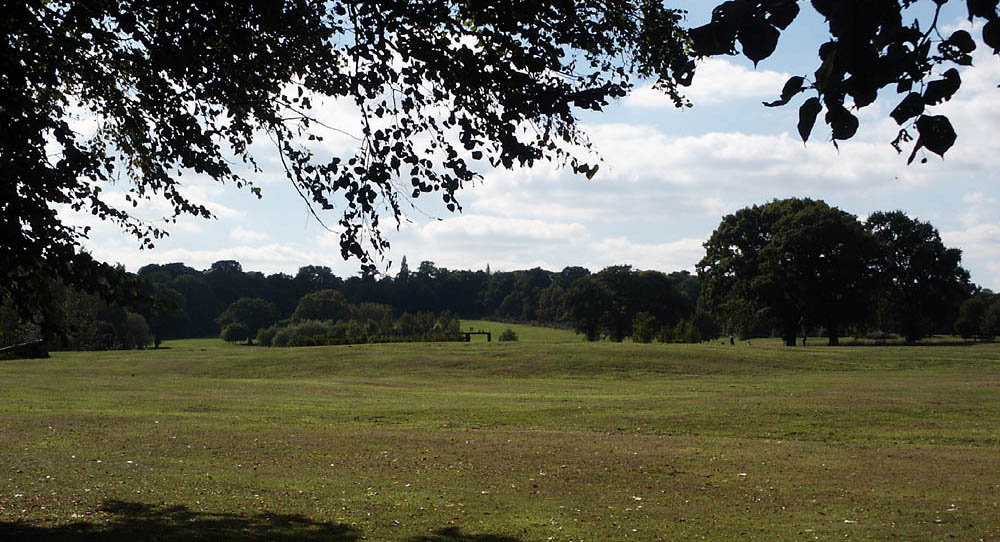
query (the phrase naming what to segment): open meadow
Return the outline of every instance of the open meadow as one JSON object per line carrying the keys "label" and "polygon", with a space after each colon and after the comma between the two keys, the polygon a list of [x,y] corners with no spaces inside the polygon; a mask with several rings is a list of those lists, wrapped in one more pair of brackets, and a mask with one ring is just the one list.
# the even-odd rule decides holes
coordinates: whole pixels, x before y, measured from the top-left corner
{"label": "open meadow", "polygon": [[463,327],[515,328],[519,342],[425,343],[274,349],[231,345],[215,339],[166,342],[162,350],[56,353],[48,360],[0,361],[0,540],[232,540],[458,542],[674,540],[1000,540],[1000,344],[782,348],[774,341],[754,341],[753,346],[585,343],[571,332],[463,321]]}

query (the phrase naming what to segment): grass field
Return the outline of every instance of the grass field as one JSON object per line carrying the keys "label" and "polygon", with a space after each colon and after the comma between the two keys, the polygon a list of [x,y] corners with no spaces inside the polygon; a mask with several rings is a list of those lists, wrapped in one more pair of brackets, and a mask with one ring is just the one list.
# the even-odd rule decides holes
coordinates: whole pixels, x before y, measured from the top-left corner
{"label": "grass field", "polygon": [[770,340],[751,346],[584,343],[571,332],[532,329],[485,322],[464,322],[462,327],[514,328],[522,340],[512,343],[400,344],[280,349],[234,346],[215,340],[176,341],[155,352],[57,353],[49,360],[0,362],[0,540],[218,540],[462,542],[653,540],[1000,540],[1000,344],[894,347],[782,348]]}

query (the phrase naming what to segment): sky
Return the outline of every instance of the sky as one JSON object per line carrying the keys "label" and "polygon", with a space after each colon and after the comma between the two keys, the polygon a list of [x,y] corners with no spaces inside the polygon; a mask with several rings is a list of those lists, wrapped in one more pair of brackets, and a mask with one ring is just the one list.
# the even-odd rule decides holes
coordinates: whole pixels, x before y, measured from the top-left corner
{"label": "sky", "polygon": [[[617,263],[667,272],[693,269],[704,253],[703,245],[725,214],[776,198],[805,197],[822,200],[862,218],[878,210],[901,210],[938,228],[946,245],[963,249],[963,262],[976,284],[1000,291],[1000,139],[994,133],[1000,125],[1000,60],[979,43],[973,69],[962,69],[963,87],[951,101],[931,109],[934,114],[948,114],[960,137],[943,159],[927,152],[928,163],[906,165],[906,154],[899,155],[889,144],[899,129],[888,114],[899,100],[892,92],[858,113],[862,126],[856,136],[835,149],[821,120],[805,146],[796,132],[798,98],[786,107],[764,108],[761,101],[776,99],[787,77],[811,73],[817,66],[816,49],[826,30],[819,17],[807,9],[783,37],[775,54],[755,68],[740,56],[703,61],[687,94],[694,107],[680,111],[646,83],[602,113],[579,117],[604,161],[593,180],[545,165],[528,169],[483,171],[483,181],[458,193],[464,212],[452,214],[431,197],[419,198],[398,229],[391,225],[385,235],[392,245],[380,267],[394,275],[404,255],[412,268],[425,259],[451,269],[513,270],[540,267],[556,271],[577,264],[595,271]],[[254,146],[264,172],[252,178],[264,194],[260,200],[246,191],[185,175],[184,193],[213,210],[217,219],[183,218],[167,228],[172,234],[150,250],[139,250],[137,241],[112,227],[87,217],[68,216],[67,221],[94,227],[85,248],[99,258],[134,271],[148,263],[181,262],[201,270],[222,259],[239,260],[245,270],[294,274],[301,265],[329,265],[340,277],[358,274],[358,262],[341,260],[337,233],[322,229],[282,173],[275,151],[264,143]],[[978,39],[981,33],[956,11],[945,12],[943,31],[966,28]],[[331,102],[319,113],[332,122],[350,123],[351,110]],[[708,2],[685,2],[692,26],[708,21]],[[136,215],[152,221],[163,215],[167,204],[153,201],[136,208]],[[330,150],[348,152],[353,144],[349,138],[330,137]]]}

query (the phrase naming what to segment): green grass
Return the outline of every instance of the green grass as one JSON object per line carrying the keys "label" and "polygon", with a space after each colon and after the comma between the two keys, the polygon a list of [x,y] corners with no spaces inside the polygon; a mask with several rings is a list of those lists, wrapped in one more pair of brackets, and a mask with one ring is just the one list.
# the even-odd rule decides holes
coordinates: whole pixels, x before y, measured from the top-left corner
{"label": "green grass", "polygon": [[[584,343],[568,331],[516,327],[521,340],[513,343],[394,344],[282,349],[236,346],[217,340],[174,341],[158,352],[56,353],[52,359],[0,362],[0,540],[264,540],[468,542],[667,540],[1000,539],[1000,344],[897,347],[782,348],[774,341],[753,341],[753,346]],[[502,332],[507,324],[464,322]]]}
{"label": "green grass", "polygon": [[[559,329],[483,320],[463,320],[461,325],[462,331],[479,330],[492,332],[492,340],[498,340],[499,335],[507,329],[512,329],[518,336],[518,341],[531,342],[563,343],[584,341],[584,337],[570,330]],[[486,341],[486,337],[473,335],[472,342],[481,342]]]}

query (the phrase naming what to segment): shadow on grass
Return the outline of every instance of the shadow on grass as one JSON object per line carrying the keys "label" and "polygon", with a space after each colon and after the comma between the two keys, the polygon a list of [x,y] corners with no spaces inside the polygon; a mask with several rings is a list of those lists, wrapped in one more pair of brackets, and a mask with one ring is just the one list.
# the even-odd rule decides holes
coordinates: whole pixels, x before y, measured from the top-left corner
{"label": "shadow on grass", "polygon": [[[49,542],[127,542],[147,540],[161,542],[214,541],[321,542],[357,542],[364,538],[358,530],[346,524],[318,522],[300,515],[261,514],[246,516],[232,514],[195,512],[184,506],[154,506],[142,503],[115,501],[106,501],[100,510],[108,515],[90,522],[81,522],[60,526],[36,526],[21,522],[9,523],[0,522],[0,542],[26,541]],[[522,542],[518,539],[490,534],[463,534],[458,527],[448,527],[431,534],[410,538],[405,542]]]}
{"label": "shadow on grass", "polygon": [[449,527],[440,530],[431,535],[425,535],[407,539],[407,542],[522,542],[518,539],[504,536],[487,534],[472,535],[462,533],[458,527]]}
{"label": "shadow on grass", "polygon": [[108,541],[113,542],[152,540],[163,542],[178,542],[194,540],[215,541],[335,542],[354,542],[362,538],[357,530],[347,525],[319,522],[297,515],[279,515],[263,514],[248,516],[194,512],[183,506],[155,506],[139,503],[116,501],[107,501],[101,511],[110,514],[106,523],[79,522],[63,526],[41,527],[23,523],[0,523],[0,540],[7,542],[19,541],[60,542]]}

